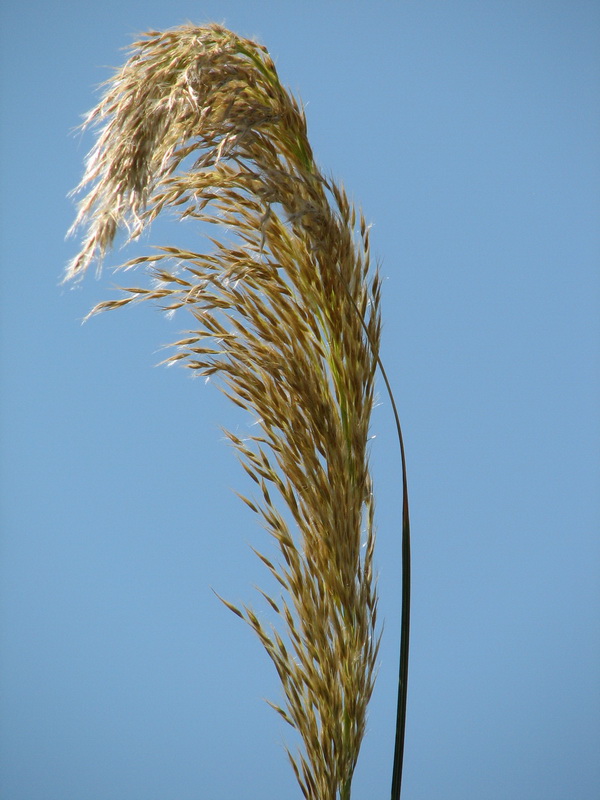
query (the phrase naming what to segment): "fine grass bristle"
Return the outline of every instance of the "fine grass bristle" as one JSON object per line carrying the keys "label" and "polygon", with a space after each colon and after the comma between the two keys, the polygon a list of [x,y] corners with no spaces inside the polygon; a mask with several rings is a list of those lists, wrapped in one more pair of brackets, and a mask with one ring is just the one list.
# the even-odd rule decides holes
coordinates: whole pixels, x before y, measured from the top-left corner
{"label": "fine grass bristle", "polygon": [[302,751],[289,757],[304,796],[310,800],[347,800],[364,732],[367,707],[372,691],[379,639],[376,629],[377,600],[373,570],[374,531],[372,490],[367,447],[380,335],[379,279],[370,269],[368,225],[352,206],[342,188],[323,175],[313,159],[302,108],[282,85],[266,49],[217,25],[199,27],[188,25],[163,33],[151,32],[132,46],[129,60],[107,83],[104,96],[85,122],[101,127],[79,190],[89,186],[73,226],[87,225],[80,253],[68,265],[66,279],[79,278],[94,261],[99,265],[121,227],[134,240],[163,209],[173,208],[184,218],[215,224],[210,252],[198,253],[166,246],[123,264],[123,268],[144,267],[152,280],[149,285],[124,288],[121,298],[100,303],[91,314],[151,299],[167,311],[188,307],[197,328],[186,333],[167,362],[180,362],[200,374],[219,376],[224,393],[258,420],[257,435],[244,439],[227,434],[256,489],[256,496],[243,499],[273,538],[280,554],[278,563],[257,553],[281,589],[281,597],[262,593],[280,625],[267,630],[252,608],[226,605],[252,627],[272,660],[281,681],[285,703],[272,707],[301,735]]}

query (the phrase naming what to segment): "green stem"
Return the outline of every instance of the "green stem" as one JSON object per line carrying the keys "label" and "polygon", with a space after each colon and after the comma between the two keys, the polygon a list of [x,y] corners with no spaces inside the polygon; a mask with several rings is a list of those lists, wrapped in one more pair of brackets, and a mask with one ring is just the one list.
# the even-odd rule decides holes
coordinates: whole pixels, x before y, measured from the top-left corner
{"label": "green stem", "polygon": [[406,724],[409,653],[411,582],[411,559],[409,506],[406,459],[403,435],[396,403],[388,377],[380,357],[376,351],[367,327],[357,305],[346,286],[342,281],[348,297],[355,309],[379,368],[384,381],[391,404],[396,427],[401,459],[403,500],[402,511],[402,542],[401,546],[402,574],[401,625],[399,672],[395,744],[394,751],[391,796],[391,800],[400,800]]}
{"label": "green stem", "polygon": [[403,499],[402,520],[402,592],[399,676],[395,741],[391,796],[391,800],[400,800],[404,750],[406,721],[409,654],[411,579],[410,524],[408,494],[406,461],[403,437],[396,406],[392,391],[384,367],[378,355],[377,361],[385,383],[391,402],[395,419],[400,448],[402,468]]}

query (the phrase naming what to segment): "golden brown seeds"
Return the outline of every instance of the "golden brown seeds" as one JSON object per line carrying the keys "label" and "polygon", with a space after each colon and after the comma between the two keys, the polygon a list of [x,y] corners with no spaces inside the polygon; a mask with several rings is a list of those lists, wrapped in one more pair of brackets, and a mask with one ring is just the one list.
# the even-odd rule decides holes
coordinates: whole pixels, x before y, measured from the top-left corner
{"label": "golden brown seeds", "polygon": [[[180,361],[205,376],[218,375],[229,399],[254,415],[259,435],[244,439],[228,434],[244,468],[259,488],[258,498],[240,497],[261,519],[281,559],[257,554],[282,589],[282,598],[261,593],[282,627],[266,629],[254,610],[222,601],[253,628],[272,660],[282,684],[285,706],[271,705],[301,735],[304,751],[289,758],[306,799],[331,800],[347,797],[364,730],[378,644],[375,628],[376,595],[373,577],[373,512],[367,446],[380,327],[378,278],[369,279],[368,226],[350,204],[344,190],[323,176],[313,159],[302,108],[282,86],[266,49],[219,26],[186,26],[164,33],[152,32],[132,46],[129,61],[107,82],[104,96],[85,123],[101,127],[80,188],[88,187],[74,226],[87,224],[81,250],[67,268],[67,278],[80,277],[94,260],[99,264],[122,226],[133,240],[164,208],[175,208],[180,216],[214,224],[216,231],[209,254],[166,246],[125,263],[124,268],[146,267],[154,282],[148,287],[126,288],[124,298],[102,302],[91,313],[152,299],[168,311],[187,307],[199,326],[174,344],[178,351],[166,361]],[[367,341],[359,314],[363,317],[372,342]]]}

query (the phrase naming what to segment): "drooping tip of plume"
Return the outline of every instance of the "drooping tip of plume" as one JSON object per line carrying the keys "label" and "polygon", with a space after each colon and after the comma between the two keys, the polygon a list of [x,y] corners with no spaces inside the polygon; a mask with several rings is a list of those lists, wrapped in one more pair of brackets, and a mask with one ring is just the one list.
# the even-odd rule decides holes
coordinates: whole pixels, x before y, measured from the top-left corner
{"label": "drooping tip of plume", "polygon": [[[150,32],[132,45],[129,59],[106,83],[105,93],[96,107],[87,115],[83,127],[98,127],[97,142],[87,157],[85,173],[75,193],[88,190],[78,206],[77,217],[70,233],[83,226],[88,227],[80,251],[67,266],[65,281],[82,275],[94,260],[99,265],[112,244],[118,229],[125,228],[130,239],[135,239],[166,203],[159,195],[181,162],[193,151],[203,159],[197,162],[198,169],[226,158],[248,137],[249,132],[272,122],[277,116],[277,101],[283,92],[273,62],[263,47],[218,25],[196,27],[190,24],[162,33]],[[312,157],[301,137],[293,136],[289,143],[290,157],[303,160],[304,167],[310,169]],[[177,197],[169,200],[176,205]]]}

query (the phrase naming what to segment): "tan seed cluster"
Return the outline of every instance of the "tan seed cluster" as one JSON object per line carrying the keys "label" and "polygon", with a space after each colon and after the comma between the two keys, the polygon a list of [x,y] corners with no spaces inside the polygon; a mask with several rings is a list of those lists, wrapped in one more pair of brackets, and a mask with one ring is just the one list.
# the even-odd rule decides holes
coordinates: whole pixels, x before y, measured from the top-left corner
{"label": "tan seed cluster", "polygon": [[189,25],[163,33],[151,32],[132,46],[128,62],[108,81],[103,98],[85,121],[100,127],[80,189],[88,187],[74,226],[87,225],[81,251],[68,266],[67,278],[78,278],[94,260],[99,264],[123,225],[133,240],[163,209],[174,208],[183,217],[214,224],[216,233],[208,254],[166,247],[123,264],[125,268],[144,266],[154,279],[149,286],[124,288],[124,297],[99,304],[91,313],[152,299],[168,311],[187,306],[197,327],[176,343],[170,362],[179,361],[203,375],[217,375],[228,398],[257,417],[260,432],[246,441],[228,433],[246,471],[256,484],[257,498],[242,498],[278,544],[279,561],[257,554],[281,587],[281,596],[263,595],[282,625],[267,628],[251,608],[228,606],[252,626],[273,662],[283,687],[284,705],[272,705],[300,735],[304,748],[290,759],[304,796],[312,800],[347,800],[364,730],[377,653],[373,504],[367,446],[380,332],[378,276],[369,271],[369,230],[340,187],[322,174],[314,162],[302,109],[280,83],[275,67],[265,48],[216,25],[201,28]]}

